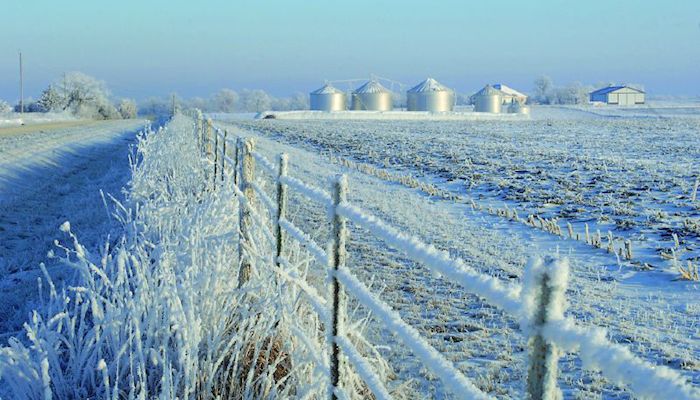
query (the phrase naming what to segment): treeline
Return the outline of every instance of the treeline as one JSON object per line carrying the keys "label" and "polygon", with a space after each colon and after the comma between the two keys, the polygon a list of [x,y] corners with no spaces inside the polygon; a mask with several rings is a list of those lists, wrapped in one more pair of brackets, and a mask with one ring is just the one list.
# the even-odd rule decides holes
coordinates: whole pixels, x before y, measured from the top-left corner
{"label": "treeline", "polygon": [[[527,101],[542,104],[588,104],[590,99],[590,93],[595,90],[616,85],[612,82],[601,82],[594,85],[584,85],[579,82],[575,82],[566,86],[558,86],[547,76],[541,76],[534,81],[534,90],[533,94]],[[644,86],[640,84],[629,83],[625,85],[639,89],[644,91]]]}
{"label": "treeline", "polygon": [[189,99],[184,99],[175,94],[165,97],[153,97],[142,101],[139,105],[140,113],[146,115],[163,115],[172,112],[173,107],[184,108],[197,108],[206,112],[232,113],[239,112],[258,112],[270,110],[278,111],[291,110],[302,110],[310,108],[308,95],[299,92],[290,97],[275,97],[259,89],[252,90],[244,89],[239,92],[229,89],[222,89],[206,98],[196,97]]}
{"label": "treeline", "polygon": [[[136,118],[138,112],[136,102],[130,99],[121,99],[114,101],[106,84],[102,81],[80,72],[66,73],[62,78],[51,84],[44,90],[38,100],[26,99],[24,105],[24,112],[44,112],[67,113],[83,118],[103,120],[108,119],[125,119]],[[14,111],[19,112],[21,108],[19,104],[14,106]]]}

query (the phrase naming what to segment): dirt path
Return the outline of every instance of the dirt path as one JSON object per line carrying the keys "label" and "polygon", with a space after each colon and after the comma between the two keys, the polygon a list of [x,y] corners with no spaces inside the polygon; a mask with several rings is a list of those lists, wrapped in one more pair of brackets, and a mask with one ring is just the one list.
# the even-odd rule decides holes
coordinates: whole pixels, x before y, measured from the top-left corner
{"label": "dirt path", "polygon": [[39,130],[26,131],[19,142],[5,141],[0,151],[0,259],[0,342],[5,342],[9,336],[16,335],[39,300],[36,280],[43,277],[38,265],[43,261],[59,288],[62,281],[71,278],[72,273],[56,260],[46,257],[50,250],[59,251],[53,242],[65,243],[70,239],[58,229],[63,222],[70,221],[72,229],[91,252],[97,252],[110,233],[115,236],[117,227],[110,217],[100,191],[122,198],[120,191],[129,178],[128,146],[134,142],[135,133],[144,123],[133,121],[129,123],[122,122],[81,124],[68,128],[61,126],[44,134]]}

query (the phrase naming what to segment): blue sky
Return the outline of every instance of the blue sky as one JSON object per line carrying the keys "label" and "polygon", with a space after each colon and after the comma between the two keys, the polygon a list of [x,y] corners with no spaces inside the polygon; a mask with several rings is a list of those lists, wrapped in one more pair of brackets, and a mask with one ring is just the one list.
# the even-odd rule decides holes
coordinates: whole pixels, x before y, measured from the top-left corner
{"label": "blue sky", "polygon": [[534,79],[545,73],[557,83],[642,82],[650,94],[700,95],[700,0],[652,1],[648,0],[530,1],[354,1],[206,1],[154,0],[86,1],[6,1],[0,6],[0,98],[13,101],[18,98],[17,50],[21,48],[25,59],[26,95],[37,97],[43,87],[67,71],[81,71],[106,81],[116,96],[142,98],[176,92],[186,97],[206,96],[220,88],[261,88],[278,96],[311,91],[327,80],[366,78],[372,73],[412,85],[430,75],[461,92],[469,93],[489,82],[503,82],[528,92]]}

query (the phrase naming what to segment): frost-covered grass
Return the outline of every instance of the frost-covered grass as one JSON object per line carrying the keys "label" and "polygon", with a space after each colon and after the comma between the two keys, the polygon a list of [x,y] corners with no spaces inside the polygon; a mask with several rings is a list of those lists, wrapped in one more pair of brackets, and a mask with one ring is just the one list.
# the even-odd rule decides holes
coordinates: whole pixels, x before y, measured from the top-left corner
{"label": "frost-covered grass", "polygon": [[[61,228],[70,245],[61,245],[50,255],[78,274],[68,286],[55,285],[47,271],[40,281],[41,305],[25,325],[25,337],[9,339],[9,346],[0,349],[0,394],[4,398],[256,398],[316,397],[326,392],[327,373],[322,366],[327,354],[326,337],[319,328],[325,323],[301,295],[299,288],[276,278],[270,250],[261,230],[252,232],[253,241],[243,245],[255,261],[251,280],[242,288],[238,289],[238,204],[232,184],[213,189],[205,184],[210,161],[201,158],[192,120],[179,115],[163,130],[146,132],[139,136],[138,146],[132,155],[132,176],[124,203],[114,203],[113,217],[121,223],[123,235],[95,252],[88,251],[67,221]],[[286,273],[305,279],[309,266],[308,254],[290,245]],[[345,390],[354,399],[364,386],[352,371],[345,371]],[[350,339],[364,354],[372,349],[361,340],[361,317],[357,317]],[[382,373],[381,360],[372,356],[369,360]]]}

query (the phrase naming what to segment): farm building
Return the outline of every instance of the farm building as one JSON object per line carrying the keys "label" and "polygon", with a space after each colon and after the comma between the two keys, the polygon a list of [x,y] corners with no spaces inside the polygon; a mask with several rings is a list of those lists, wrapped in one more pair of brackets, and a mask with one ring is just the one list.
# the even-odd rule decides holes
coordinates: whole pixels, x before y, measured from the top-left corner
{"label": "farm building", "polygon": [[329,84],[327,84],[322,87],[310,93],[310,110],[329,111],[342,111],[346,109],[346,98],[345,93]]}
{"label": "farm building", "polygon": [[645,104],[645,92],[641,90],[626,86],[608,86],[610,87],[603,88],[590,93],[590,101],[595,102],[604,103],[612,105],[626,105]]}
{"label": "farm building", "polygon": [[392,93],[378,82],[375,80],[370,80],[352,92],[352,110],[386,111],[391,111],[393,107],[392,102]]}
{"label": "farm building", "polygon": [[454,107],[455,99],[454,91],[444,86],[434,79],[429,78],[407,91],[407,111],[414,111],[445,112],[453,111]]}
{"label": "farm building", "polygon": [[528,96],[518,91],[503,84],[498,83],[491,86],[502,92],[502,99],[504,104],[510,104],[515,100],[521,104],[525,104],[527,100]]}

